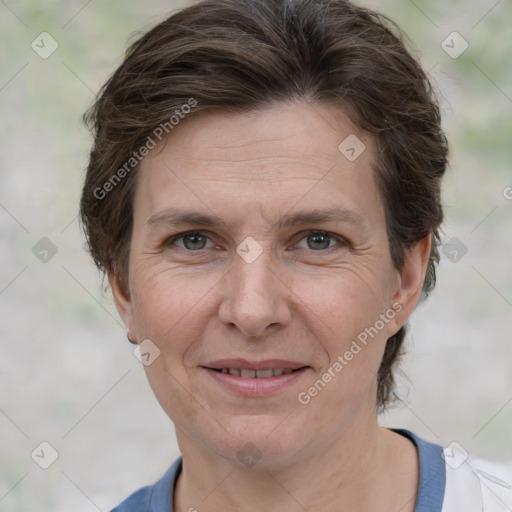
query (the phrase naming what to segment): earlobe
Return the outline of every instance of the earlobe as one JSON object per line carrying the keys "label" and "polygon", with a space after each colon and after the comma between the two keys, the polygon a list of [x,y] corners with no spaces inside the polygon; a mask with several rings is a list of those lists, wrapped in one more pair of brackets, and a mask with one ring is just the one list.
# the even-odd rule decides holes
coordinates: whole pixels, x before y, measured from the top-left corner
{"label": "earlobe", "polygon": [[392,304],[400,304],[402,308],[394,308],[397,312],[393,321],[388,324],[388,337],[393,336],[404,325],[416,306],[421,296],[431,250],[431,235],[429,234],[406,251],[404,264],[398,275],[397,284],[393,298]]}
{"label": "earlobe", "polygon": [[114,301],[117,310],[129,334],[131,329],[133,332],[133,324],[132,303],[130,294],[127,292],[117,276],[112,272],[108,272],[108,278]]}

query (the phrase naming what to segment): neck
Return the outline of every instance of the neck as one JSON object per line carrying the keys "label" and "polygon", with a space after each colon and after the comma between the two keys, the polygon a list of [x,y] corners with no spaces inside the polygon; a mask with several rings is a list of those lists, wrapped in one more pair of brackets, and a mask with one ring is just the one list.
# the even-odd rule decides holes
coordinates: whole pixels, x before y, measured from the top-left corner
{"label": "neck", "polygon": [[285,466],[258,468],[258,464],[250,468],[243,467],[213,453],[178,429],[177,436],[183,456],[183,471],[177,483],[175,497],[175,512],[184,512],[196,509],[200,511],[224,511],[297,510],[315,510],[319,511],[338,510],[380,511],[399,510],[406,512],[413,512],[418,482],[418,466],[416,450],[410,441],[397,434],[378,426],[376,416],[371,422],[355,423],[333,442],[327,442],[328,448],[311,447],[307,456],[302,455]]}

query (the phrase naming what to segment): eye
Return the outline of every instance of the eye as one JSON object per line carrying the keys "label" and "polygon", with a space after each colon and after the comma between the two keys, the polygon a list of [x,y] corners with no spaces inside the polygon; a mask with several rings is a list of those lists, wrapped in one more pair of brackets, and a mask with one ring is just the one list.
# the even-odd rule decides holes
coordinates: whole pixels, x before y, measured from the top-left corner
{"label": "eye", "polygon": [[[296,247],[300,249],[304,249],[316,251],[324,251],[339,246],[343,247],[347,245],[346,241],[341,237],[325,231],[309,231],[300,240]],[[207,235],[201,232],[194,231],[190,231],[177,234],[168,239],[165,243],[166,246],[171,247],[176,246],[181,249],[191,252],[196,251],[200,251],[204,249],[210,249],[216,247]]]}
{"label": "eye", "polygon": [[[213,243],[207,236],[200,232],[184,232],[186,233],[181,233],[169,239],[165,244],[169,246],[176,245],[180,248],[190,251],[195,251],[207,248],[213,247]],[[207,245],[209,241],[210,245],[208,247]]]}
{"label": "eye", "polygon": [[[329,249],[337,245],[345,245],[340,237],[332,234],[328,232],[318,231],[313,232],[309,232],[306,236],[304,236],[301,240],[297,246],[303,249],[309,249],[317,251]],[[304,240],[307,246],[304,246],[303,242]]]}

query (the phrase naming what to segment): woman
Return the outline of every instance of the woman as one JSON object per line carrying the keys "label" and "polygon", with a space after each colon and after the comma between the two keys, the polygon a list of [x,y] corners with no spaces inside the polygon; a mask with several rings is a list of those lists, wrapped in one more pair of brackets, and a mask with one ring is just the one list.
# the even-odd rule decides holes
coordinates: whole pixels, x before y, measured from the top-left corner
{"label": "woman", "polygon": [[407,320],[419,300],[434,287],[441,221],[440,182],[446,167],[447,143],[440,125],[439,110],[424,72],[403,46],[396,28],[383,17],[345,1],[207,0],[176,13],[136,41],[88,114],[95,136],[81,202],[81,214],[91,253],[99,268],[107,273],[117,307],[159,402],[174,423],[181,455],[156,485],[139,490],[114,510],[119,511],[201,511],[319,510],[397,511],[510,510],[510,474],[469,458],[463,452],[429,443],[406,431],[380,428],[376,415],[394,399],[394,369],[400,354]]}

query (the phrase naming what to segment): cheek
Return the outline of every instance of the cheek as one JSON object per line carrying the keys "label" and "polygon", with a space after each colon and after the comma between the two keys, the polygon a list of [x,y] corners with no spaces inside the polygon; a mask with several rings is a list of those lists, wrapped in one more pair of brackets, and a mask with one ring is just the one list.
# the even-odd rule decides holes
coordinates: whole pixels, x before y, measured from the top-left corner
{"label": "cheek", "polygon": [[356,416],[361,408],[367,406],[367,412],[373,410],[377,388],[377,375],[387,341],[386,323],[379,319],[382,313],[381,302],[372,299],[372,294],[354,294],[348,297],[337,298],[325,303],[325,312],[330,320],[329,331],[322,338],[316,336],[321,342],[324,355],[321,366],[311,380],[302,390],[300,403],[308,402],[310,409],[307,413],[322,418],[322,422],[348,428],[348,421]]}
{"label": "cheek", "polygon": [[208,324],[214,313],[216,299],[212,289],[212,285],[207,278],[197,279],[177,276],[169,272],[161,271],[139,276],[133,280],[133,289],[132,298],[134,309],[134,319],[139,340],[149,339],[158,348],[159,356],[152,364],[144,367],[150,384],[158,400],[166,411],[175,410],[176,405],[179,409],[179,404],[188,399],[183,390],[191,387],[187,366],[190,356],[199,345]]}
{"label": "cheek", "polygon": [[133,287],[132,298],[134,309],[134,317],[138,327],[147,338],[152,336],[160,343],[167,343],[169,336],[178,342],[183,339],[186,333],[195,331],[194,325],[198,327],[205,316],[205,311],[211,303],[215,284],[218,279],[211,275],[178,275],[175,271],[165,268],[160,269],[152,269],[142,272],[133,279]]}
{"label": "cheek", "polygon": [[[390,293],[383,280],[371,279],[372,286],[367,285],[368,275],[354,269],[334,277],[330,276],[303,279],[295,282],[295,291],[304,303],[301,311],[308,320],[309,327],[321,345],[324,355],[315,380],[308,384],[313,387],[303,390],[320,409],[326,408],[323,414],[341,421],[341,416],[365,402],[365,394],[371,402],[376,389],[376,377],[387,339],[387,327],[390,321],[381,321],[381,316],[386,310],[388,297]],[[337,404],[329,413],[330,404]]]}
{"label": "cheek", "polygon": [[337,351],[343,349],[347,343],[354,339],[364,330],[373,326],[387,306],[391,292],[384,279],[368,269],[348,268],[320,275],[302,277],[294,281],[293,292],[303,305],[301,309],[313,325],[322,325]]}
{"label": "cheek", "polygon": [[211,286],[217,281],[210,283],[207,278],[195,279],[189,276],[184,278],[163,270],[139,276],[132,280],[133,288],[132,299],[134,307],[134,316],[139,340],[148,339],[159,349],[159,355],[151,364],[144,366],[148,381],[158,402],[168,414],[173,414],[171,419],[180,423],[201,414],[201,405],[190,397],[196,393],[188,371],[187,362],[190,358],[189,354],[198,347],[209,322],[214,312],[216,298]]}

